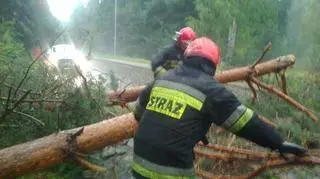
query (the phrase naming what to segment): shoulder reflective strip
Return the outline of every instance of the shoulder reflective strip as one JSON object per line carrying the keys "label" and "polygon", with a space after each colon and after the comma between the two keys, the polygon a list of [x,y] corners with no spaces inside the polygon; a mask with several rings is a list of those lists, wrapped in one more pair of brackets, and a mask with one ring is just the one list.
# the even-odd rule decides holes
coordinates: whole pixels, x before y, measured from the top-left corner
{"label": "shoulder reflective strip", "polygon": [[246,107],[243,105],[241,105],[237,107],[234,111],[224,122],[221,126],[226,129],[230,128],[243,114],[246,110]]}
{"label": "shoulder reflective strip", "polygon": [[190,95],[196,98],[202,102],[204,102],[206,97],[206,95],[202,92],[201,91],[194,88],[188,85],[178,83],[170,81],[164,80],[159,80],[155,82],[156,87],[157,86],[160,86],[169,88],[184,92],[185,93]]}
{"label": "shoulder reflective strip", "polygon": [[178,62],[180,61],[172,61],[165,66],[170,69],[174,68],[178,66]]}
{"label": "shoulder reflective strip", "polygon": [[161,71],[166,71],[166,69],[162,66],[157,67],[154,71],[155,73],[159,73]]}
{"label": "shoulder reflective strip", "polygon": [[175,179],[181,177],[189,178],[195,175],[195,173],[194,168],[186,169],[177,168],[173,167],[169,167],[156,164],[142,158],[134,154],[133,159],[133,169],[137,172],[144,176],[147,175],[146,177],[150,176],[150,175],[165,176]]}
{"label": "shoulder reflective strip", "polygon": [[132,164],[132,169],[139,174],[144,177],[151,179],[195,179],[195,176],[172,176],[159,173],[154,172],[142,167],[142,166],[139,165],[135,163]]}
{"label": "shoulder reflective strip", "polygon": [[175,101],[179,101],[183,103],[183,104],[187,104],[192,107],[198,110],[199,112],[202,108],[203,104],[203,102],[192,96],[181,91],[166,88],[164,87],[156,86],[152,89],[150,97],[151,96],[159,96],[174,100]]}
{"label": "shoulder reflective strip", "polygon": [[161,66],[160,66],[156,68],[154,72],[154,76],[161,76],[159,75],[167,71],[166,69]]}
{"label": "shoulder reflective strip", "polygon": [[232,125],[232,126],[229,130],[230,132],[235,133],[239,132],[251,119],[253,115],[253,111],[251,109],[247,108],[245,112],[237,122],[236,120],[236,123]]}

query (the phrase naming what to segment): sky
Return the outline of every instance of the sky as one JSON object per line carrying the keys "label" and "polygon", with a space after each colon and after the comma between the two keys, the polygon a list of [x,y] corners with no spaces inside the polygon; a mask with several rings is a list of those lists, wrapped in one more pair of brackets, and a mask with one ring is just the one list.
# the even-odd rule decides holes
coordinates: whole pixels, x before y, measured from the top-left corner
{"label": "sky", "polygon": [[86,6],[89,0],[47,0],[50,10],[53,16],[62,22],[68,22],[75,9],[78,5],[82,5]]}

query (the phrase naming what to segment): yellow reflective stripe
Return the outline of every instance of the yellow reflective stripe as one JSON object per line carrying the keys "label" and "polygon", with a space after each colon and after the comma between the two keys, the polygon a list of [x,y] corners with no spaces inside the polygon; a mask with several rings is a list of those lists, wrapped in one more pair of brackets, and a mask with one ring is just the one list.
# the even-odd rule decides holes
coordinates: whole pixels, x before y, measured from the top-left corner
{"label": "yellow reflective stripe", "polygon": [[176,63],[172,63],[168,64],[167,68],[171,68],[170,69],[177,67],[179,65]]}
{"label": "yellow reflective stripe", "polygon": [[194,177],[192,176],[175,176],[163,174],[149,170],[134,162],[133,161],[132,168],[133,170],[143,176],[147,178],[154,179],[190,179]]}
{"label": "yellow reflective stripe", "polygon": [[149,161],[143,158],[136,154],[133,154],[133,162],[151,171],[156,171],[159,173],[165,173],[166,175],[177,176],[191,176],[195,175],[195,171],[193,167],[188,169],[180,168],[169,166],[160,165]]}
{"label": "yellow reflective stripe", "polygon": [[154,87],[152,90],[151,94],[153,94],[156,96],[161,96],[181,102],[185,103],[194,108],[200,111],[202,109],[203,103],[199,100],[197,98],[193,97],[192,96],[180,91],[166,88],[162,87]]}
{"label": "yellow reflective stripe", "polygon": [[221,126],[225,129],[229,129],[236,121],[240,119],[240,118],[245,112],[247,108],[243,105],[239,105],[227,119],[228,120],[225,120]]}
{"label": "yellow reflective stripe", "polygon": [[250,120],[252,117],[254,112],[251,109],[247,108],[243,115],[228,129],[230,132],[235,133],[239,132]]}
{"label": "yellow reflective stripe", "polygon": [[168,60],[163,66],[167,69],[171,69],[177,67],[180,61],[178,60]]}
{"label": "yellow reflective stripe", "polygon": [[203,103],[198,99],[184,92],[178,90],[166,88],[164,87],[156,86],[152,88],[148,103],[146,107],[146,109],[160,113],[171,117],[180,120],[185,111],[187,105],[199,111],[202,109]]}
{"label": "yellow reflective stripe", "polygon": [[166,69],[161,66],[159,68],[158,66],[155,70],[154,75],[156,77],[158,77],[167,71]]}
{"label": "yellow reflective stripe", "polygon": [[164,80],[158,80],[155,82],[155,86],[159,86],[169,88],[171,89],[180,91],[190,95],[196,98],[202,102],[204,102],[206,98],[206,95],[202,92],[199,90],[188,85],[177,83],[172,81]]}
{"label": "yellow reflective stripe", "polygon": [[155,71],[156,74],[162,72],[166,71],[166,69],[164,67],[160,66],[156,68]]}

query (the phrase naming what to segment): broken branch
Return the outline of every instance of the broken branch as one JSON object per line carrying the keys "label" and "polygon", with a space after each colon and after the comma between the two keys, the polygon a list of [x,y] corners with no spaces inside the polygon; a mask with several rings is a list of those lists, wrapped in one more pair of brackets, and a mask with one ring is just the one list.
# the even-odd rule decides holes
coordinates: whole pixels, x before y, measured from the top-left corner
{"label": "broken branch", "polygon": [[79,76],[80,76],[82,80],[86,91],[89,99],[90,97],[91,99],[91,94],[87,81],[86,77],[85,77],[81,71],[81,69],[77,66],[75,66],[76,71]]}
{"label": "broken branch", "polygon": [[288,95],[287,88],[287,86],[285,74],[285,70],[283,70],[279,72],[281,81],[281,88],[284,94]]}
{"label": "broken branch", "polygon": [[[221,152],[223,152],[235,154],[240,154],[245,156],[249,156],[255,159],[260,159],[258,160],[265,159],[271,159],[278,158],[279,155],[275,153],[265,152],[255,152],[248,150],[236,148],[232,148],[219,145],[213,144],[210,144],[206,145],[198,145],[204,148]],[[244,158],[246,157],[241,157]]]}
{"label": "broken branch", "polygon": [[[267,169],[278,168],[295,165],[320,165],[320,159],[318,155],[318,150],[310,150],[306,156],[302,157],[297,157],[293,155],[289,155],[288,160],[284,160],[279,154],[268,152],[255,152],[247,150],[236,148],[230,148],[222,146],[210,144],[207,146],[196,147],[194,150],[197,158],[195,165],[195,168],[198,176],[202,176],[206,178],[228,178],[243,179],[252,178],[257,176]],[[250,160],[254,162],[256,161],[260,161],[264,164],[261,165],[255,164],[254,171],[250,173],[246,176],[228,176],[214,175],[205,171],[200,169],[199,164],[199,157],[203,157],[209,159],[223,161],[237,161]],[[201,147],[203,147],[212,150],[209,152],[200,151]]]}
{"label": "broken branch", "polygon": [[269,41],[268,43],[264,48],[261,55],[260,55],[251,67],[253,70],[257,64],[260,63],[263,58],[267,52],[271,49],[272,45],[273,44]]}
{"label": "broken branch", "polygon": [[252,92],[252,103],[253,105],[257,97],[257,94],[254,87],[253,86],[251,81],[249,80],[251,79],[247,79],[246,81],[248,85]]}
{"label": "broken branch", "polygon": [[257,78],[253,77],[251,78],[252,82],[253,82],[257,85],[265,89],[270,92],[275,94],[286,101],[287,102],[303,112],[304,112],[315,122],[319,121],[318,120],[318,118],[313,114],[311,110],[308,109],[304,106],[298,102],[294,100],[294,99],[280,91],[270,85],[265,84],[258,80]]}
{"label": "broken branch", "polygon": [[74,157],[75,161],[76,161],[85,168],[89,169],[96,172],[105,172],[106,170],[106,169],[98,165],[92,163],[80,157],[76,156]]}
{"label": "broken branch", "polygon": [[271,42],[268,42],[268,43],[264,48],[261,55],[259,56],[252,66],[248,67],[250,68],[250,71],[245,75],[247,75],[245,80],[246,80],[247,83],[251,90],[253,95],[252,96],[252,103],[253,105],[257,97],[257,94],[252,84],[251,79],[256,72],[255,67],[263,58],[267,52],[268,51],[271,49],[271,44],[272,46]]}
{"label": "broken branch", "polygon": [[225,161],[240,160],[246,160],[259,161],[265,159],[264,155],[263,157],[247,154],[234,154],[230,152],[231,153],[212,153],[204,152],[200,150],[198,149],[200,148],[195,148],[194,151],[197,156],[202,157],[213,160],[221,160]]}
{"label": "broken branch", "polygon": [[[42,102],[57,103],[63,103],[64,101],[65,100],[60,100],[56,99],[58,100],[50,99],[23,99],[25,100],[20,100],[21,103],[29,103],[38,102]],[[11,102],[15,102],[19,100],[20,99],[9,99],[9,103]],[[0,97],[0,100],[8,100],[8,98],[4,97]]]}
{"label": "broken branch", "polygon": [[196,172],[197,176],[199,176],[203,178],[204,179],[243,179],[246,177],[244,176],[226,176],[214,175],[206,171],[199,169],[197,169]]}
{"label": "broken branch", "polygon": [[18,100],[14,103],[13,107],[9,109],[10,108],[6,108],[6,109],[0,119],[4,120],[6,117],[7,116],[22,102],[27,96],[31,91],[30,89],[29,91],[28,91]]}
{"label": "broken branch", "polygon": [[[270,73],[277,72],[284,69],[294,65],[295,61],[296,60],[294,55],[288,55],[284,56],[281,56],[275,59],[264,62],[256,65],[255,68],[255,72],[254,76],[261,76]],[[218,82],[223,83],[227,83],[237,81],[241,81],[247,79],[247,74],[249,74],[251,70],[251,66],[247,66],[245,67],[241,67],[223,71],[214,77]],[[111,100],[118,99],[121,101],[128,102],[132,102],[136,100],[145,87],[146,86],[139,86],[137,87],[131,88],[127,88],[125,92],[119,98],[119,94],[122,92],[117,91],[113,91],[108,93],[108,95]]]}
{"label": "broken branch", "polygon": [[28,114],[21,112],[13,110],[13,113],[16,113],[24,116],[29,118],[33,120],[37,123],[41,125],[41,126],[45,126],[45,124],[40,120]]}
{"label": "broken branch", "polygon": [[[17,88],[16,87],[10,84],[6,83],[3,84],[3,85],[8,88],[18,89]],[[29,94],[38,95],[42,95],[40,93],[36,93],[33,92]],[[29,90],[23,89],[19,89],[20,90],[24,92],[27,92]]]}
{"label": "broken branch", "polygon": [[315,157],[307,157],[301,158],[291,157],[288,161],[281,159],[273,160],[269,161],[264,165],[253,172],[246,177],[248,179],[254,178],[255,177],[259,175],[264,171],[267,169],[278,168],[289,166],[298,165],[320,165],[320,159]]}

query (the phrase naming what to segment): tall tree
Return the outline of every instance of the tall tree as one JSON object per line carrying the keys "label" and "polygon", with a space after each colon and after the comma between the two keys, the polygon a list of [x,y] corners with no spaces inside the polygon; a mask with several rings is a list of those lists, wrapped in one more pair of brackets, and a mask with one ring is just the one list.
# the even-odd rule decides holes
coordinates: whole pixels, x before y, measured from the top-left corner
{"label": "tall tree", "polygon": [[1,21],[12,21],[17,32],[17,39],[22,40],[20,41],[24,42],[26,48],[30,50],[36,41],[39,41],[43,43],[47,43],[47,39],[51,39],[56,30],[57,25],[55,20],[50,13],[49,9],[45,0],[29,1],[9,0],[5,0],[0,2],[0,9]]}
{"label": "tall tree", "polygon": [[249,59],[255,58],[266,42],[271,41],[276,41],[279,31],[279,4],[279,0],[255,1],[246,1],[224,0],[194,0],[197,16],[188,18],[188,23],[192,26],[202,35],[210,36],[214,40],[221,46],[223,53],[227,49],[225,49],[227,41],[229,27],[232,23],[232,19],[235,18],[237,25],[235,55],[233,63],[243,63]]}
{"label": "tall tree", "polygon": [[304,42],[305,45],[303,49],[305,49],[305,57],[305,61],[309,61],[309,66],[313,68],[320,69],[320,50],[319,52],[320,46],[320,24],[318,23],[320,15],[320,10],[319,12],[320,5],[319,1],[313,0],[308,0],[307,8],[306,12],[303,17],[302,22],[302,38],[305,43]]}

